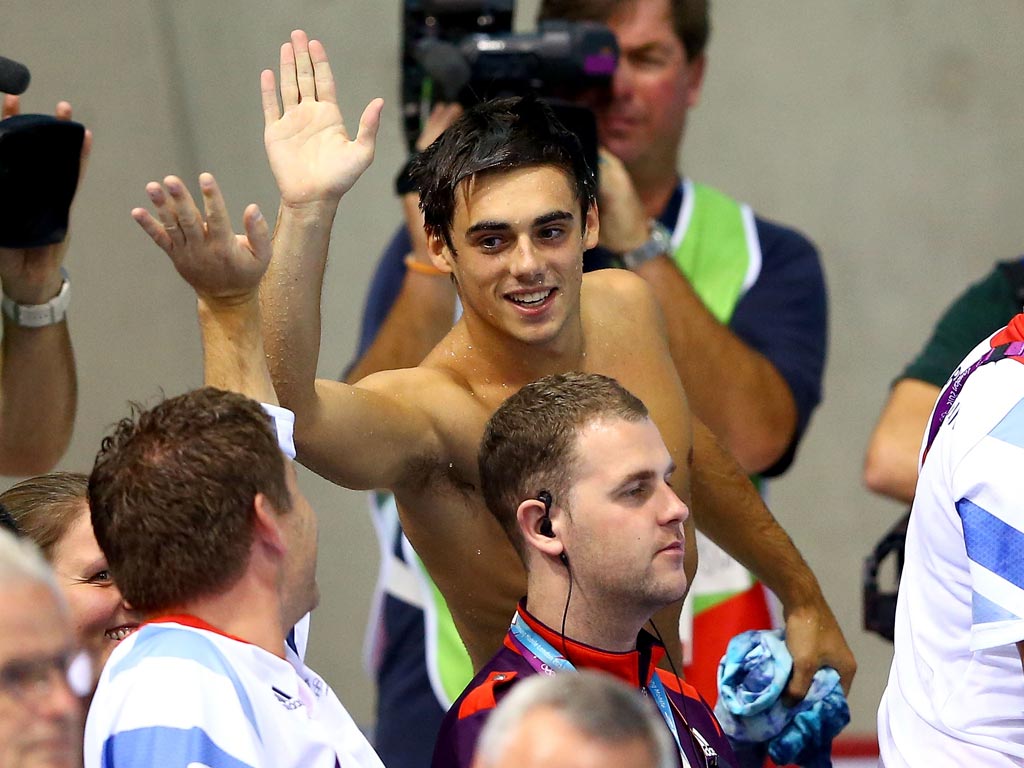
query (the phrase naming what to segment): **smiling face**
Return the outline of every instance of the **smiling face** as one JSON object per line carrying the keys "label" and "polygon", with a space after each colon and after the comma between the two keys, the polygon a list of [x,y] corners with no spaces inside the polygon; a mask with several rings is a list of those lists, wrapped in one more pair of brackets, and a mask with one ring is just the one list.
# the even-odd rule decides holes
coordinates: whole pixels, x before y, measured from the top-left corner
{"label": "smiling face", "polygon": [[71,611],[73,625],[81,646],[88,651],[92,659],[94,672],[98,675],[107,658],[117,643],[137,628],[139,619],[125,605],[120,592],[112,579],[107,561],[94,536],[87,504],[82,502],[80,512],[54,547],[51,563]]}
{"label": "smiling face", "polygon": [[620,59],[614,75],[610,91],[592,104],[598,119],[598,130],[601,143],[620,159],[632,173],[652,173],[661,168],[675,169],[678,152],[684,134],[687,112],[699,102],[705,64],[703,53],[688,62],[684,45],[674,32],[668,0],[636,0],[626,4],[606,22],[615,35],[620,49]]}
{"label": "smiling face", "polygon": [[576,438],[576,458],[569,497],[563,505],[569,513],[561,532],[564,549],[571,562],[574,579],[591,606],[625,606],[641,615],[641,622],[661,608],[684,596],[689,586],[685,570],[685,534],[683,524],[690,512],[670,485],[675,466],[655,424],[649,418],[637,421],[614,418],[595,420],[579,431]]}
{"label": "smiling face", "polygon": [[439,236],[431,242],[435,264],[454,273],[468,323],[494,329],[528,345],[545,344],[558,340],[570,318],[578,318],[582,269],[582,252],[597,243],[597,213],[594,207],[587,211],[585,231],[579,202],[567,175],[552,166],[532,166],[505,171],[495,171],[479,175],[463,183],[458,193],[452,232],[454,255]]}

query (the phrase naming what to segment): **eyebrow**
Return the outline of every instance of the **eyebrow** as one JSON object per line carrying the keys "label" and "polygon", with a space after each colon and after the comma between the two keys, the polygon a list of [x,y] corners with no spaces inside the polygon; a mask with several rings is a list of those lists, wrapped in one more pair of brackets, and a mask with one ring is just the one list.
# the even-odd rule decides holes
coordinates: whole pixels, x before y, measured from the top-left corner
{"label": "eyebrow", "polygon": [[[634,472],[622,479],[616,488],[620,489],[634,482],[641,481],[649,481],[658,478],[659,474],[656,471],[649,469]],[[661,477],[673,475],[677,468],[674,462],[670,462],[663,476]]]}
{"label": "eyebrow", "polygon": [[[512,226],[506,221],[490,220],[492,221],[485,220],[472,225],[466,231],[466,238],[478,232],[508,231]],[[532,223],[531,227],[541,227],[556,222],[569,221],[573,221],[575,217],[571,212],[558,210],[541,215],[535,218]]]}

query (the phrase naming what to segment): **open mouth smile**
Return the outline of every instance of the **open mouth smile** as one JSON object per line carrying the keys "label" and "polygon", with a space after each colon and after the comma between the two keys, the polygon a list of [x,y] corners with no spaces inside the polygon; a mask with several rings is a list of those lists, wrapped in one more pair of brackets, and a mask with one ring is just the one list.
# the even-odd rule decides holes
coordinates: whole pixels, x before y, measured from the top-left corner
{"label": "open mouth smile", "polygon": [[525,308],[535,308],[541,306],[554,292],[555,288],[546,288],[548,289],[539,290],[528,293],[508,294],[506,296],[512,303]]}
{"label": "open mouth smile", "polygon": [[114,628],[109,629],[104,632],[104,636],[108,639],[117,642],[119,642],[137,630],[139,626],[136,624],[129,625],[124,625]]}

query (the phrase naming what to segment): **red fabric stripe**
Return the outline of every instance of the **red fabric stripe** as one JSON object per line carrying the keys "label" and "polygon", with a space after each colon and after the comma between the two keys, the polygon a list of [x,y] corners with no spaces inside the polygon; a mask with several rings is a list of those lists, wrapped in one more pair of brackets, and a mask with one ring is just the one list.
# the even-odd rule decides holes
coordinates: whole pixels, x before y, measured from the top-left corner
{"label": "red fabric stripe", "polygon": [[694,640],[693,663],[684,667],[684,674],[688,682],[696,688],[713,707],[717,701],[717,668],[730,639],[741,632],[753,629],[763,629],[772,627],[772,622],[763,588],[758,582],[746,591],[700,613],[694,620]]}

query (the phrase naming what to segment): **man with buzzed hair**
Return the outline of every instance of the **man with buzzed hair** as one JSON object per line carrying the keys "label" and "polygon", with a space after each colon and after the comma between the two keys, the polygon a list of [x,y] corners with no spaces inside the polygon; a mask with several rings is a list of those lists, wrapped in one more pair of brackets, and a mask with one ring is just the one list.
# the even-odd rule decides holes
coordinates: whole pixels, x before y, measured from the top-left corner
{"label": "man with buzzed hair", "polygon": [[654,616],[684,596],[689,584],[686,557],[689,511],[673,488],[678,470],[644,404],[612,379],[590,372],[547,376],[522,388],[499,407],[487,424],[479,454],[480,482],[488,509],[504,529],[525,563],[528,585],[500,649],[480,671],[444,717],[433,759],[434,768],[470,768],[479,737],[499,703],[528,677],[593,670],[613,676],[650,699],[660,712],[660,729],[672,737],[676,755],[685,755],[685,765],[700,766],[713,757],[722,768],[735,765],[734,755],[710,707],[698,692],[674,673],[655,669],[665,651]]}
{"label": "man with buzzed hair", "polygon": [[[81,765],[82,704],[71,687],[69,672],[76,657],[75,641],[69,612],[48,565],[32,541],[18,539],[8,530],[0,528],[0,687],[0,766],[7,768],[74,768]],[[85,694],[92,679],[87,667],[80,676],[82,685],[77,695]],[[89,663],[83,654],[79,663]]]}

